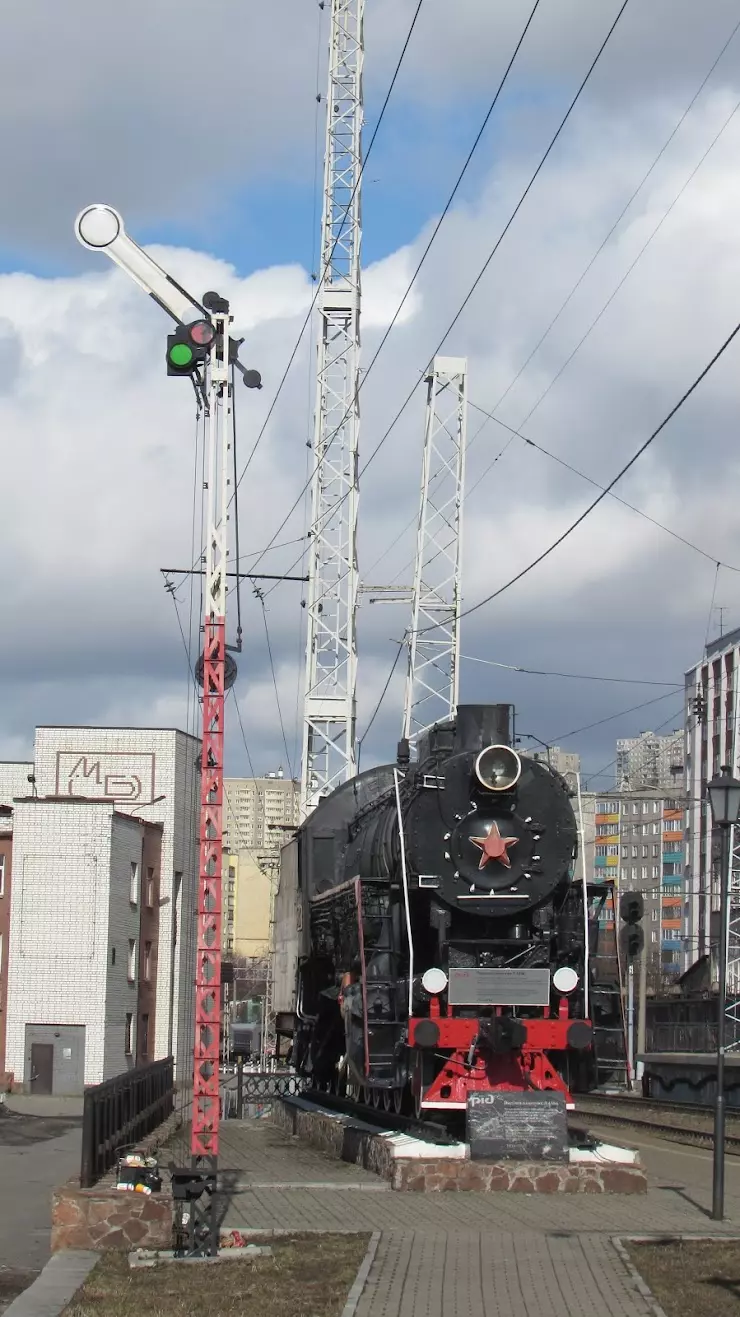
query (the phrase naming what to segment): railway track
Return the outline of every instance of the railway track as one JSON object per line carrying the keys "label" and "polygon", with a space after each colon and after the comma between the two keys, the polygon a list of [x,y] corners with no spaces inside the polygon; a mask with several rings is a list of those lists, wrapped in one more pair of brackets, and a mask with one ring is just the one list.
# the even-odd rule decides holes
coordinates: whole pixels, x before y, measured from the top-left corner
{"label": "railway track", "polygon": [[[649,1131],[668,1140],[696,1146],[711,1146],[713,1142],[712,1108],[701,1108],[689,1103],[667,1102],[649,1099],[590,1094],[583,1098],[576,1098],[575,1119],[586,1118],[596,1123],[607,1123]],[[727,1151],[740,1155],[740,1114],[727,1112],[725,1143]]]}

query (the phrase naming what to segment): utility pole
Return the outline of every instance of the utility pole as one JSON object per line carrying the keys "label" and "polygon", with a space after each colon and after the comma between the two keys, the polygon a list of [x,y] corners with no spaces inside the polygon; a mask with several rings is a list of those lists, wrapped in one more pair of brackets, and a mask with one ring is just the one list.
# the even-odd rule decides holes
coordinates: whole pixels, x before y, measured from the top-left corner
{"label": "utility pole", "polygon": [[126,233],[121,216],[111,206],[93,205],[79,214],[75,226],[78,239],[89,250],[102,250],[170,315],[178,327],[167,339],[167,374],[190,378],[204,416],[207,499],[203,648],[195,673],[202,688],[201,788],[195,982],[195,1020],[191,1150],[191,1169],[173,1173],[174,1196],[190,1201],[189,1256],[217,1255],[219,1239],[214,1203],[217,1184],[220,1108],[220,1047],[224,737],[225,694],[236,675],[236,663],[227,654],[226,638],[229,484],[233,460],[232,371],[238,369],[249,387],[260,387],[259,377],[237,363],[238,345],[228,335],[231,321],[228,302],[215,293],[206,293],[199,302],[172,280]]}
{"label": "utility pole", "polygon": [[464,358],[435,357],[427,377],[427,397],[421,492],[417,532],[417,541],[402,734],[413,749],[420,733],[436,722],[454,716],[458,700],[463,514],[467,405],[467,362]]}
{"label": "utility pole", "polygon": [[361,209],[360,204],[364,0],[331,0],[331,27],[318,304],[320,322],[314,436],[314,462],[311,495],[311,520],[300,816],[303,821],[325,795],[356,774],[356,644],[357,572],[356,539],[358,488]]}

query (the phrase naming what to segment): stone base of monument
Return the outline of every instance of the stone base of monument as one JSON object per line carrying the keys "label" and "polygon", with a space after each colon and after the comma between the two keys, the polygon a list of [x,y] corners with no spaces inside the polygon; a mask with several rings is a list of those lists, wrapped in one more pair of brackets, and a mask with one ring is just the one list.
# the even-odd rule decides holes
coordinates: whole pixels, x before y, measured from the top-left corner
{"label": "stone base of monument", "polygon": [[582,1138],[568,1148],[565,1157],[550,1162],[546,1159],[499,1157],[484,1160],[472,1155],[470,1143],[437,1145],[402,1134],[381,1131],[357,1117],[322,1109],[300,1098],[288,1098],[273,1102],[271,1121],[287,1133],[330,1157],[363,1167],[387,1180],[393,1190],[424,1192],[455,1191],[546,1193],[646,1193],[647,1181],[637,1151]]}

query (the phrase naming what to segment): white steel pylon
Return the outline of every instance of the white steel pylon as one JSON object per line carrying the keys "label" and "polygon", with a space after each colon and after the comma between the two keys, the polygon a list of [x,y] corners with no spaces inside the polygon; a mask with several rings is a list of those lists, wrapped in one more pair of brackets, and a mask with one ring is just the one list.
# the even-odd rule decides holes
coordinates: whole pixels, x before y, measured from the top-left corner
{"label": "white steel pylon", "polygon": [[321,322],[318,349],[310,542],[307,637],[300,812],[303,820],[319,800],[356,773],[355,727],[357,567],[356,554],[359,414],[358,373],[360,343],[360,265],[361,219],[360,200],[364,0],[332,0],[326,139],[318,307]]}
{"label": "white steel pylon", "polygon": [[463,510],[467,407],[467,360],[462,358],[435,357],[427,377],[428,391],[426,412],[422,480],[412,604],[412,621],[408,641],[409,654],[404,709],[403,735],[414,749],[419,734],[437,721],[453,716],[458,702]]}

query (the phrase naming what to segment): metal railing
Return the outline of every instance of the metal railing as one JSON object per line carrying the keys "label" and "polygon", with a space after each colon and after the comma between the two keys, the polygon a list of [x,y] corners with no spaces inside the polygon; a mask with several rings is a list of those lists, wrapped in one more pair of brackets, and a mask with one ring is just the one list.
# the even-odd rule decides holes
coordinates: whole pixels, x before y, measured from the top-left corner
{"label": "metal railing", "polygon": [[84,1095],[80,1186],[89,1189],[113,1165],[119,1152],[136,1144],[171,1115],[174,1108],[173,1058],[169,1057],[137,1068],[86,1089]]}

